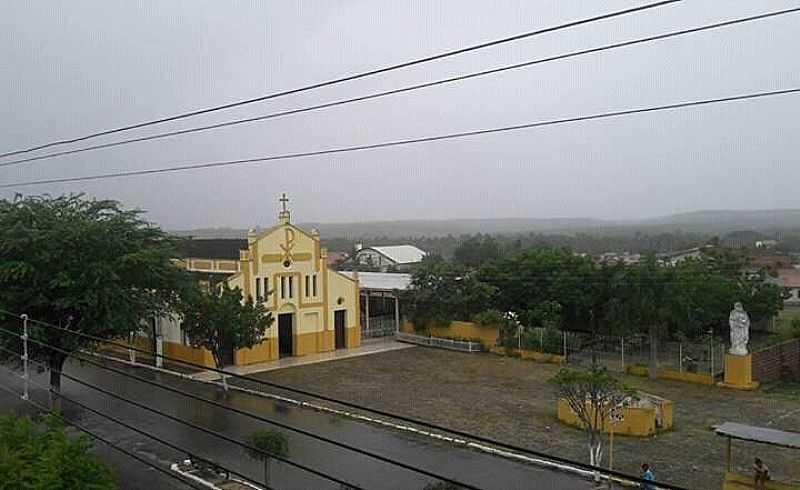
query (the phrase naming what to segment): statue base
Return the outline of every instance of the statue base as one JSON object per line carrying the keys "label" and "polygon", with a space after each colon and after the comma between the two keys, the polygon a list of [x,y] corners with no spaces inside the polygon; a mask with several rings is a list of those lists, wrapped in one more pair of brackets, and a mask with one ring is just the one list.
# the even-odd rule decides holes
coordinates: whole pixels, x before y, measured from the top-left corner
{"label": "statue base", "polygon": [[760,384],[752,379],[752,355],[748,354],[744,356],[726,354],[724,361],[724,381],[718,383],[719,387],[743,390],[756,390]]}

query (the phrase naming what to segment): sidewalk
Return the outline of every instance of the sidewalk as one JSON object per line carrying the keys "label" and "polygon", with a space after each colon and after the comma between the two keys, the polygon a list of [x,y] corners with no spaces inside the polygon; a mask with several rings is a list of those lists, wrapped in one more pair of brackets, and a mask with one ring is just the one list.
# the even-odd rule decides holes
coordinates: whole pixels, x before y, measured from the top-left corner
{"label": "sidewalk", "polygon": [[[247,375],[262,372],[323,362],[349,358],[416,347],[414,345],[398,342],[390,338],[385,339],[372,339],[364,341],[360,347],[353,349],[342,349],[329,352],[310,354],[299,357],[286,357],[278,360],[239,366],[226,366],[225,370],[241,375]],[[215,381],[220,379],[219,374],[213,371],[203,371],[190,375],[192,379],[203,381]]]}

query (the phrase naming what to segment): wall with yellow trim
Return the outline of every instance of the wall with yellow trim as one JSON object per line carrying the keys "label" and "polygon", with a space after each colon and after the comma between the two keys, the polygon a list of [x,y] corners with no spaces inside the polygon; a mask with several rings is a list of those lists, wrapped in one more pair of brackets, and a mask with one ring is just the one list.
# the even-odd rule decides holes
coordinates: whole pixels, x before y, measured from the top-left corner
{"label": "wall with yellow trim", "polygon": [[[614,434],[642,437],[646,437],[656,433],[656,407],[624,407],[623,412],[623,421],[614,426]],[[582,423],[571,409],[567,401],[560,398],[557,403],[558,419],[565,424],[577,427],[584,427]],[[671,430],[673,423],[673,403],[665,399],[662,403],[662,427],[659,431]],[[607,415],[601,422],[603,432],[609,433],[610,426]]]}
{"label": "wall with yellow trim", "polygon": [[424,333],[416,331],[413,322],[404,321],[401,325],[400,330],[405,333],[429,335],[436,337],[480,338],[487,349],[491,349],[496,343],[499,333],[499,328],[496,326],[485,326],[477,324],[473,322],[457,321],[452,321],[448,326],[433,326],[426,329]]}
{"label": "wall with yellow trim", "polygon": [[513,348],[500,347],[496,346],[490,349],[490,352],[499,355],[516,357],[520,357],[521,359],[530,360],[543,363],[560,364],[565,364],[567,361],[565,357],[561,355],[545,353],[536,351]]}
{"label": "wall with yellow trim", "polygon": [[361,343],[360,326],[360,316],[358,313],[359,290],[357,281],[332,270],[327,270],[329,280],[328,283],[328,324],[326,330],[334,331],[335,311],[345,309],[346,311],[346,348],[352,348],[359,347]]}
{"label": "wall with yellow trim", "polygon": [[[687,371],[682,372],[678,370],[667,368],[662,368],[657,370],[657,377],[660,379],[680,381],[708,385],[714,385],[715,381],[713,377],[708,374],[685,372]],[[626,366],[626,373],[637,376],[648,376],[649,372],[647,366]]]}
{"label": "wall with yellow trim", "polygon": [[163,354],[166,356],[202,365],[208,367],[215,367],[215,363],[211,352],[202,348],[196,348],[178,343],[165,341],[163,344]]}
{"label": "wall with yellow trim", "polygon": [[[749,490],[753,489],[753,475],[742,475],[730,472],[726,472],[725,479],[723,486],[723,490]],[[800,489],[800,485],[796,485],[768,480],[765,488],[768,490],[796,490]]]}
{"label": "wall with yellow trim", "polygon": [[278,358],[277,340],[270,338],[268,338],[260,343],[255,345],[251,348],[247,349],[247,348],[236,351],[234,355],[234,363],[238,366],[270,361]]}

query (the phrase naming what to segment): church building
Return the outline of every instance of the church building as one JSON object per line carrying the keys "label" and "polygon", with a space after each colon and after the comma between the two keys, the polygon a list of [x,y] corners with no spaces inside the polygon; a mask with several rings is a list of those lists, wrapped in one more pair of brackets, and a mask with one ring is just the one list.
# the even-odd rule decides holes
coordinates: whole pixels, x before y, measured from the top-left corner
{"label": "church building", "polygon": [[[263,341],[249,349],[232,350],[222,355],[226,365],[245,365],[288,357],[359,347],[361,342],[359,287],[358,276],[348,276],[328,268],[327,251],[321,247],[319,233],[315,230],[308,232],[292,224],[287,206],[288,200],[284,194],[280,200],[282,205],[276,225],[260,233],[251,230],[247,237],[247,248],[239,250],[239,260],[234,273],[223,280],[232,288],[239,287],[244,296],[263,303],[273,316],[274,322],[267,330]],[[161,328],[164,354],[208,365],[213,365],[209,352],[191,348],[177,321],[162,321]]]}
{"label": "church building", "polygon": [[281,199],[282,207],[277,225],[259,234],[252,230],[247,234],[248,249],[240,251],[240,270],[226,281],[230,287],[240,287],[245,297],[249,296],[265,304],[275,319],[263,342],[251,349],[244,349],[235,353],[233,361],[238,365],[277,359],[286,356],[300,356],[311,353],[358,347],[360,343],[359,300],[358,280],[328,268],[327,251],[321,247],[319,234],[314,229],[309,233],[290,223],[290,212],[286,206],[288,200],[285,195]]}

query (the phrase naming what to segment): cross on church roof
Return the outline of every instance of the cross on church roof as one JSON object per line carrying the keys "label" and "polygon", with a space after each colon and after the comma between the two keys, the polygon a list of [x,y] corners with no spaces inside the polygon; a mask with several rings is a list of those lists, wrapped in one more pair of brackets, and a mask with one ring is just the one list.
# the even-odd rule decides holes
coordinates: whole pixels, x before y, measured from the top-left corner
{"label": "cross on church roof", "polygon": [[282,206],[282,211],[285,212],[287,211],[287,203],[289,202],[289,198],[286,195],[286,193],[283,193],[281,198],[278,200],[281,202]]}

